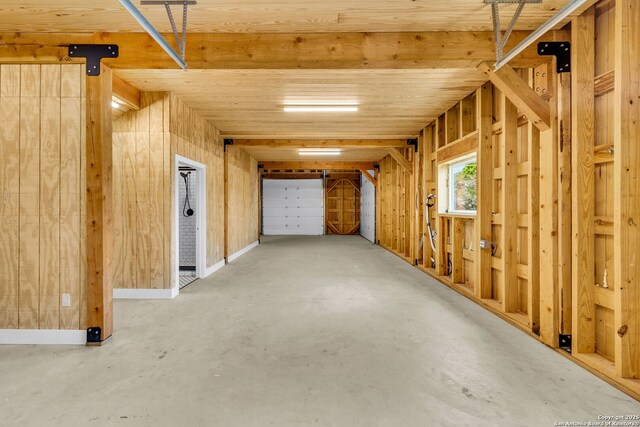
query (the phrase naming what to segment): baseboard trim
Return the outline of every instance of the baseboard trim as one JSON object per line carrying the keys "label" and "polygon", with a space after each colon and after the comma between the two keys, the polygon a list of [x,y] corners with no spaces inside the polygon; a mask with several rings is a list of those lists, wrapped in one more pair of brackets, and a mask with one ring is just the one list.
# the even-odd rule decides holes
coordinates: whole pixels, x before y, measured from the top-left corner
{"label": "baseboard trim", "polygon": [[34,329],[0,329],[0,345],[4,344],[9,345],[31,345],[35,344],[50,345],[86,345],[86,340],[87,334],[86,330],[56,330]]}
{"label": "baseboard trim", "polygon": [[179,291],[177,287],[169,289],[133,289],[119,288],[113,289],[113,298],[116,299],[173,299],[178,295]]}
{"label": "baseboard trim", "polygon": [[206,278],[226,265],[225,261],[224,259],[210,267],[205,270],[203,278]]}
{"label": "baseboard trim", "polygon": [[238,251],[228,257],[228,262],[231,262],[243,255],[252,249],[259,245],[259,241],[258,241],[253,242],[253,243]]}

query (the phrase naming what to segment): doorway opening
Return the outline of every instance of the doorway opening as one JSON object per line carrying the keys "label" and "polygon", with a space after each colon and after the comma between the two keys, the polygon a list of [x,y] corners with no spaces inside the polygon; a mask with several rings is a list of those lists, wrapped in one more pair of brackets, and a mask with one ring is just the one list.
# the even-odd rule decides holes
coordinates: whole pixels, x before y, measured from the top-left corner
{"label": "doorway opening", "polygon": [[206,169],[205,165],[184,157],[176,155],[175,163],[174,212],[176,220],[174,230],[174,247],[175,259],[174,288],[182,289],[202,276],[205,269],[206,239],[206,226],[205,222],[206,214],[206,181],[205,177]]}

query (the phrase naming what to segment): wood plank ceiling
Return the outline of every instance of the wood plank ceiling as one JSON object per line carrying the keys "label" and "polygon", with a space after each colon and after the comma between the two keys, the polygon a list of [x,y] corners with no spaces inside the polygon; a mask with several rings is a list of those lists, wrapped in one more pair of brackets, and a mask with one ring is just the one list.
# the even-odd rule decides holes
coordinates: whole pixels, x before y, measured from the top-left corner
{"label": "wood plank ceiling", "polygon": [[[265,0],[199,0],[189,16],[189,32],[383,32],[406,31],[488,31],[492,29],[490,8],[479,0]],[[22,0],[13,2],[0,2],[0,16],[7,19],[0,20],[0,32],[139,32],[140,27],[116,0]],[[544,0],[542,4],[527,4],[516,29],[532,30],[554,14],[556,10],[567,4],[568,0]],[[139,6],[140,10],[159,31],[170,33],[171,29],[163,6]],[[514,5],[501,5],[502,20],[507,23],[513,13]]]}
{"label": "wood plank ceiling", "polygon": [[[172,91],[229,137],[254,138],[406,138],[416,136],[420,129],[484,82],[487,78],[476,69],[446,69],[430,69],[320,70],[316,69],[252,70],[114,70],[115,74],[143,91]],[[491,9],[480,0],[435,1],[431,0],[256,0],[200,0],[190,10],[188,28],[190,34],[201,32],[262,33],[456,31],[492,31]],[[1,2],[0,8],[0,32],[140,32],[141,28],[116,0],[87,1],[83,0],[24,0],[19,2]],[[544,0],[542,4],[528,4],[516,26],[517,31],[534,29],[566,4],[569,0]],[[282,108],[286,102],[342,102],[357,102],[360,111],[353,113],[285,113]],[[296,150],[281,148],[250,148],[250,152],[259,160],[300,160]],[[133,1],[160,32],[172,31],[162,6],[142,6]],[[387,154],[382,149],[352,149],[344,152],[340,160],[378,160]],[[502,4],[502,21],[508,23],[515,5]]]}

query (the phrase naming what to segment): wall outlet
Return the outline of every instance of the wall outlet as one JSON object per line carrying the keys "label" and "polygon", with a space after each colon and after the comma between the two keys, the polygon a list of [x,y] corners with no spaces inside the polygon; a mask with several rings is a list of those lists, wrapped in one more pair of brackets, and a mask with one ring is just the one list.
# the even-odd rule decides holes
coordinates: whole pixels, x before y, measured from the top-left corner
{"label": "wall outlet", "polygon": [[485,249],[489,247],[490,247],[490,242],[487,240],[482,239],[481,241],[480,239],[480,243],[479,245],[480,249]]}
{"label": "wall outlet", "polygon": [[70,307],[71,305],[71,295],[68,293],[63,293],[61,296],[61,305],[64,307]]}

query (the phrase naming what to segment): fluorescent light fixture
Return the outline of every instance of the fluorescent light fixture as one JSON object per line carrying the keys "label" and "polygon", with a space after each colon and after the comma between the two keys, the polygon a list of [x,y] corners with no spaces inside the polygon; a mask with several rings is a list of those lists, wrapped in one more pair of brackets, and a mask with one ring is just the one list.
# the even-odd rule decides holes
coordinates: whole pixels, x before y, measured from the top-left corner
{"label": "fluorescent light fixture", "polygon": [[321,156],[337,156],[341,155],[341,151],[300,151],[299,153],[300,155]]}
{"label": "fluorescent light fixture", "polygon": [[119,109],[120,107],[120,105],[116,102],[112,100],[111,105],[113,109]]}
{"label": "fluorescent light fixture", "polygon": [[284,112],[358,112],[358,106],[356,105],[284,105]]}

